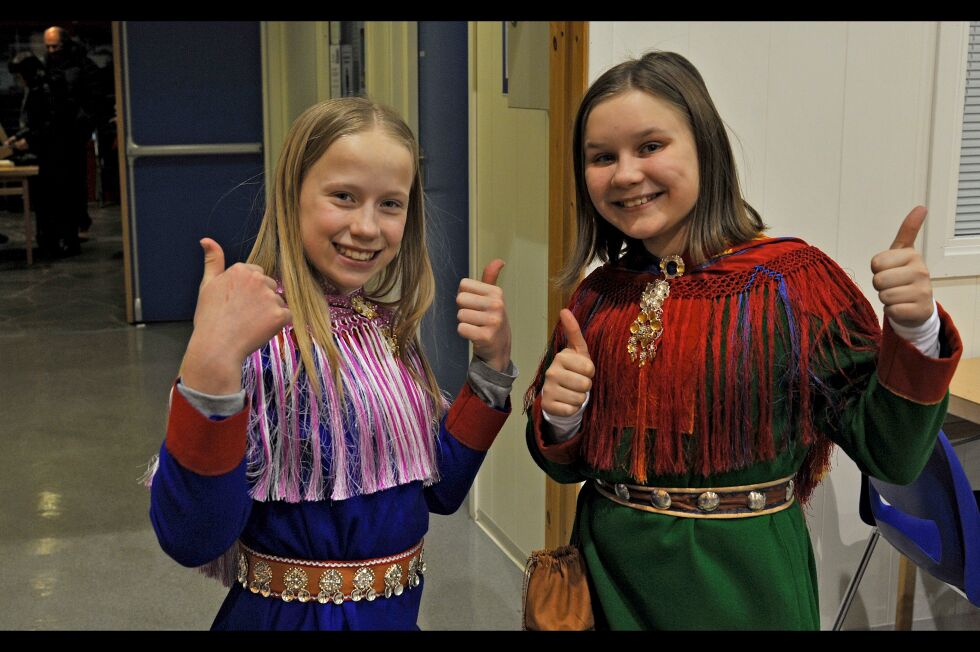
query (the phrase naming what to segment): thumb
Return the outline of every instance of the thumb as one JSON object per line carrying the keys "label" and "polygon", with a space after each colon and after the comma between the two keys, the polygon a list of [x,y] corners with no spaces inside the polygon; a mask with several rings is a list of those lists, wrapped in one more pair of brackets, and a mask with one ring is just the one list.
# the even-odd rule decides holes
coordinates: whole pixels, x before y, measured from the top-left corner
{"label": "thumb", "polygon": [[890,247],[891,250],[903,248],[913,247],[915,239],[924,221],[927,211],[924,206],[916,206],[909,213],[904,220],[898,231],[894,240]]}
{"label": "thumb", "polygon": [[211,238],[204,238],[199,242],[204,252],[204,270],[201,285],[203,286],[219,274],[223,272],[225,268],[225,261],[223,251],[219,244]]}
{"label": "thumb", "polygon": [[481,282],[492,285],[496,285],[498,276],[499,276],[500,272],[506,263],[500,259],[494,259],[484,269]]}
{"label": "thumb", "polygon": [[567,346],[571,348],[576,352],[589,358],[588,347],[578,323],[571,311],[567,309],[563,309],[560,313],[560,322],[566,334],[567,342]]}

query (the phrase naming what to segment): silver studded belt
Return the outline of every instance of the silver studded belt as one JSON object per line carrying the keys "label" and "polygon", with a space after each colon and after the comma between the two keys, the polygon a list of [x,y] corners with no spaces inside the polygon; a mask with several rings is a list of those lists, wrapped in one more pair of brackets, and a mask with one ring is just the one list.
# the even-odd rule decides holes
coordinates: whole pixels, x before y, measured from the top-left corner
{"label": "silver studded belt", "polygon": [[793,476],[763,483],[728,487],[690,488],[666,488],[625,484],[620,483],[614,484],[601,480],[594,480],[595,488],[602,495],[619,504],[645,511],[686,518],[716,518],[720,519],[743,518],[775,513],[791,506],[795,500]]}
{"label": "silver studded belt", "polygon": [[365,600],[369,601],[401,595],[406,587],[412,589],[420,584],[420,575],[426,570],[423,555],[423,540],[402,553],[382,558],[356,561],[317,561],[290,559],[256,552],[239,542],[237,581],[245,588],[264,597],[280,598],[286,602],[298,601],[341,604],[346,600],[356,601]]}

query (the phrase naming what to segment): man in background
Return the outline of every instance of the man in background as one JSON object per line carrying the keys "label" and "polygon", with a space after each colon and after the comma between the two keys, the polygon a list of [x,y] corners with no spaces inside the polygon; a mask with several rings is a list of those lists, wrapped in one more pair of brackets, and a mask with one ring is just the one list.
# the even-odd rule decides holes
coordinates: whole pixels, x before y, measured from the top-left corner
{"label": "man in background", "polygon": [[75,223],[74,238],[69,237],[66,244],[77,249],[79,232],[86,234],[92,222],[88,214],[87,146],[98,120],[100,96],[98,67],[87,57],[84,47],[69,38],[66,30],[56,25],[45,30],[43,37],[46,50],[45,67],[53,112],[52,123],[57,132],[54,144],[56,148],[52,162],[56,167],[57,185],[64,193],[65,223]]}

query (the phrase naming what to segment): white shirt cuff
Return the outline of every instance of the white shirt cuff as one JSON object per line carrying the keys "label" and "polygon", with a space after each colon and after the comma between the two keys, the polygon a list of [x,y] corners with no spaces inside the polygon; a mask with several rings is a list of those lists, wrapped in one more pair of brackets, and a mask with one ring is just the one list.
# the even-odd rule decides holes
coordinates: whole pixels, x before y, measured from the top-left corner
{"label": "white shirt cuff", "polygon": [[564,416],[552,415],[542,409],[542,415],[545,421],[551,425],[550,434],[554,437],[555,441],[560,443],[570,438],[578,429],[581,423],[584,411],[589,402],[590,392],[586,392],[586,397],[584,402],[577,412],[568,416]]}
{"label": "white shirt cuff", "polygon": [[927,321],[916,327],[907,327],[897,324],[889,317],[889,323],[897,335],[910,342],[926,356],[934,358],[939,357],[940,347],[939,336],[941,324],[936,303],[934,299],[934,306],[932,315]]}

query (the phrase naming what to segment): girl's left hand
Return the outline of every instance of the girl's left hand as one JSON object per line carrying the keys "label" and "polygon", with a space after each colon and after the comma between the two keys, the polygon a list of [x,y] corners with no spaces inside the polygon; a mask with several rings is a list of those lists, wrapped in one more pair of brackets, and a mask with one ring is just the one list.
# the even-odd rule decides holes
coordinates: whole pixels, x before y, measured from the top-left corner
{"label": "girl's left hand", "polygon": [[915,239],[924,221],[927,211],[924,206],[916,206],[905,218],[889,250],[878,253],[871,259],[871,269],[874,274],[873,284],[884,307],[884,314],[899,325],[914,328],[927,321],[933,313],[934,301],[929,271],[921,255],[913,248]]}
{"label": "girl's left hand", "polygon": [[460,283],[457,297],[458,313],[458,334],[472,342],[474,354],[491,367],[502,372],[509,366],[511,350],[511,336],[502,289],[496,285],[499,274],[505,264],[503,260],[495,259],[486,266],[481,281],[464,277]]}

